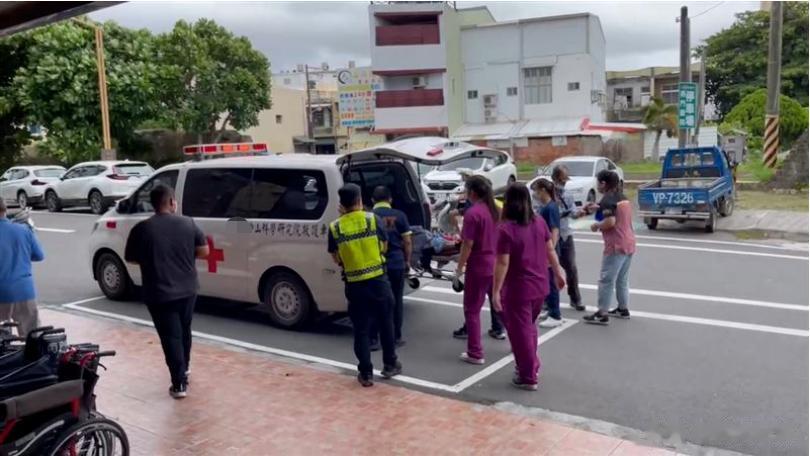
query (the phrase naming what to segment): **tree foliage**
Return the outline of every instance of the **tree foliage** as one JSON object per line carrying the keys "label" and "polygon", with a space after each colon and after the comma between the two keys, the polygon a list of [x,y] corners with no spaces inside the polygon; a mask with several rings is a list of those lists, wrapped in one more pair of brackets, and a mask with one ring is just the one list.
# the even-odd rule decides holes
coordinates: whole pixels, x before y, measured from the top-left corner
{"label": "tree foliage", "polygon": [[651,130],[656,132],[655,141],[653,145],[652,156],[653,160],[657,161],[659,157],[659,147],[661,135],[666,132],[669,137],[673,137],[677,128],[677,105],[667,105],[661,98],[653,97],[650,102],[644,110],[643,117],[643,123]]}
{"label": "tree foliage", "polygon": [[[704,45],[698,48],[697,53],[705,52],[706,64],[706,92],[709,99],[713,101],[722,118],[747,95],[766,85],[770,14],[766,11],[749,11],[737,14],[735,23],[730,27],[709,37]],[[783,2],[783,39],[781,85],[781,93],[796,100],[804,106],[808,105],[808,2]]]}
{"label": "tree foliage", "polygon": [[[727,114],[721,127],[722,132],[732,128],[742,129],[750,135],[749,144],[754,148],[761,148],[766,111],[767,89],[760,89],[748,95]],[[784,146],[789,146],[808,128],[808,110],[796,101],[781,94],[780,99],[780,143]]]}
{"label": "tree foliage", "polygon": [[26,65],[28,58],[28,38],[21,36],[15,36],[0,40],[0,172],[14,163],[19,156],[23,147],[29,142],[30,136],[25,126],[25,111],[14,94],[12,85],[13,79],[18,70]]}
{"label": "tree foliage", "polygon": [[[15,78],[16,94],[28,114],[29,122],[44,126],[49,132],[45,150],[66,162],[74,162],[98,157],[102,144],[100,104],[94,30],[73,21],[59,23],[30,31],[32,43],[28,51],[31,64],[19,70]],[[108,21],[103,27],[111,137],[119,144],[130,139],[136,126],[155,114],[159,92],[157,86],[159,67],[155,62],[154,38],[148,31],[128,29]]]}
{"label": "tree foliage", "polygon": [[170,118],[186,131],[198,134],[208,141],[216,142],[229,125],[240,130],[257,125],[259,112],[270,107],[270,89],[269,62],[263,54],[252,48],[250,41],[243,37],[237,37],[211,20],[202,19],[193,24],[179,20],[172,31],[158,37],[159,59],[165,66],[165,95],[163,99]]}

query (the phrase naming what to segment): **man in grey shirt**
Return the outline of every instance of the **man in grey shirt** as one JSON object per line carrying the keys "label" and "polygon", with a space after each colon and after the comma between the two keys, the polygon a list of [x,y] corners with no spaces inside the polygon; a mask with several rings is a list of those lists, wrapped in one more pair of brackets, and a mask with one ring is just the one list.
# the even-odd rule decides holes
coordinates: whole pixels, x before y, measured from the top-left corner
{"label": "man in grey shirt", "polygon": [[565,191],[565,184],[569,179],[567,166],[563,165],[556,165],[552,172],[552,179],[555,185],[560,213],[560,263],[566,274],[567,291],[570,299],[570,306],[579,311],[584,311],[586,307],[582,304],[578,281],[578,272],[576,264],[574,239],[570,221],[584,215],[584,211],[577,209],[573,197]]}

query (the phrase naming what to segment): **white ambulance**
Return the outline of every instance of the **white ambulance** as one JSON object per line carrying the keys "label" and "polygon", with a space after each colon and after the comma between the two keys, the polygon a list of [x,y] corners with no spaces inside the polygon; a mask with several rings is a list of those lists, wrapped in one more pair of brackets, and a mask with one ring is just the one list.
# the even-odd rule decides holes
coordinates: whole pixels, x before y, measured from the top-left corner
{"label": "white ambulance", "polygon": [[337,191],[346,181],[360,185],[366,206],[371,207],[371,193],[376,186],[383,185],[391,189],[395,207],[405,212],[411,224],[429,228],[429,208],[411,161],[435,166],[464,158],[497,156],[503,152],[441,138],[427,137],[408,139],[342,155],[281,154],[268,156],[265,144],[211,144],[184,147],[184,153],[197,159],[163,167],[95,223],[90,243],[93,275],[105,295],[113,299],[125,299],[141,281],[139,268],[122,260],[127,237],[134,225],[152,215],[149,193],[159,182],[175,189],[179,214],[192,217],[207,236],[210,252],[208,259],[197,261],[201,295],[257,304],[280,327],[300,327],[318,312],[343,312],[347,309],[340,272],[327,252],[328,224],[339,216]]}

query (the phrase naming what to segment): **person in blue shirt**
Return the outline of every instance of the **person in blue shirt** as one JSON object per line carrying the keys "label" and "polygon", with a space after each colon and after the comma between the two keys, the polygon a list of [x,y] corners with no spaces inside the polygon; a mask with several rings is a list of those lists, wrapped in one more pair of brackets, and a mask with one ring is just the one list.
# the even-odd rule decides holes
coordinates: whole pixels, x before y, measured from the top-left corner
{"label": "person in blue shirt", "polygon": [[[558,258],[561,254],[559,241],[560,237],[560,214],[559,207],[556,201],[556,192],[554,183],[550,180],[541,177],[532,185],[532,189],[539,204],[536,210],[546,223],[551,234],[551,240]],[[548,313],[547,318],[541,322],[539,326],[545,328],[553,328],[562,325],[562,319],[560,309],[559,291],[553,278],[554,276],[553,271],[550,271],[549,276],[550,285],[549,292],[544,303]]]}
{"label": "person in blue shirt", "polygon": [[27,225],[12,223],[7,216],[7,209],[4,202],[0,199],[0,322],[12,319],[18,323],[18,333],[23,337],[39,325],[35,290],[32,273],[32,262],[44,260],[44,254],[31,228]]}
{"label": "person in blue shirt", "polygon": [[[401,346],[405,344],[402,334],[403,318],[403,298],[405,281],[409,266],[412,253],[412,234],[409,222],[405,213],[392,207],[392,198],[390,189],[384,186],[379,186],[374,189],[372,196],[374,204],[373,211],[382,222],[387,234],[388,246],[386,253],[386,270],[394,297],[394,306],[393,317],[395,341],[397,346]],[[378,327],[373,323],[370,332],[372,336],[371,347],[372,351],[379,350]]]}

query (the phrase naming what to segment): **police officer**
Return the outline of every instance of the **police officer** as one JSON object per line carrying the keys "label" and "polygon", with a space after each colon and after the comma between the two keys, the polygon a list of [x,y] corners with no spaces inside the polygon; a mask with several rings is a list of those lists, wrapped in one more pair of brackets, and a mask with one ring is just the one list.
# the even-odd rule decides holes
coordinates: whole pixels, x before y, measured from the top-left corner
{"label": "police officer", "polygon": [[358,382],[364,387],[373,386],[373,368],[370,351],[370,324],[373,317],[379,326],[384,365],[382,372],[383,378],[390,378],[402,372],[402,366],[397,358],[393,330],[392,309],[395,301],[386,274],[384,254],[387,242],[386,232],[383,225],[375,215],[364,211],[360,187],[350,183],[340,188],[338,192],[342,215],[335,221],[331,223],[328,236],[328,250],[336,263],[342,268],[345,284],[345,294],[349,303],[348,308],[354,331],[354,350],[359,362],[358,367]]}

